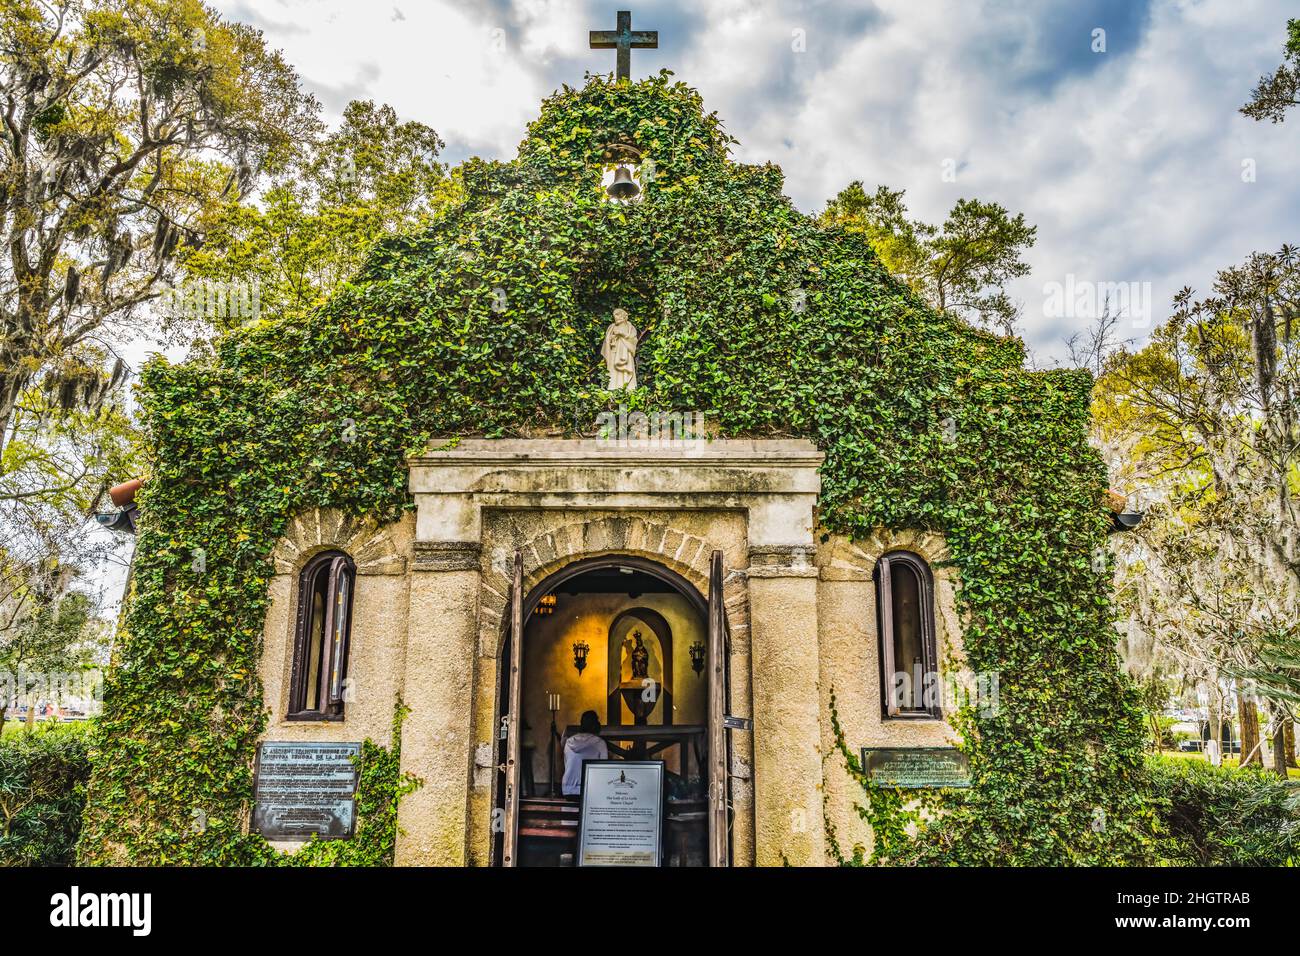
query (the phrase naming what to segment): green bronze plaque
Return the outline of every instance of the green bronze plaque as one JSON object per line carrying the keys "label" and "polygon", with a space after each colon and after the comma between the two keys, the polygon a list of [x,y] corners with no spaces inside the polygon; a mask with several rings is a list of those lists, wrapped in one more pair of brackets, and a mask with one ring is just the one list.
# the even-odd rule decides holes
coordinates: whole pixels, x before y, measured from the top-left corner
{"label": "green bronze plaque", "polygon": [[953,747],[923,747],[919,748],[862,748],[862,765],[869,779],[878,784],[904,789],[943,788],[961,788],[970,786],[968,757]]}

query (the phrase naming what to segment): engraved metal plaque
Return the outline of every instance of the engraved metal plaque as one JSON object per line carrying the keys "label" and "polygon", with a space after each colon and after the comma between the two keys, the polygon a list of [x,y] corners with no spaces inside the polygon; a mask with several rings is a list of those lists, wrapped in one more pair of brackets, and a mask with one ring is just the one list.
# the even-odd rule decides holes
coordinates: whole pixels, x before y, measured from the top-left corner
{"label": "engraved metal plaque", "polygon": [[314,834],[321,839],[351,838],[355,828],[355,798],[357,771],[352,759],[361,753],[361,745],[356,743],[265,742],[259,745],[255,784],[254,829],[272,840],[305,840]]}
{"label": "engraved metal plaque", "polygon": [[962,788],[971,786],[968,757],[953,747],[925,747],[920,748],[862,748],[862,764],[867,775],[874,783],[904,789],[943,788]]}

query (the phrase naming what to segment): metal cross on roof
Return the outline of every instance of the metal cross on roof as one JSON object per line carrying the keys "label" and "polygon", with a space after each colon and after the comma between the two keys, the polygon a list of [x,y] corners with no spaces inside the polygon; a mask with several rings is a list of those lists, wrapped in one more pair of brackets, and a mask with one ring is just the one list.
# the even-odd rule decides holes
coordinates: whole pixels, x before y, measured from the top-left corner
{"label": "metal cross on roof", "polygon": [[645,48],[658,49],[658,31],[632,31],[631,26],[631,11],[617,11],[617,30],[589,31],[589,46],[593,49],[617,49],[616,72],[618,79],[630,78],[630,53],[632,48]]}

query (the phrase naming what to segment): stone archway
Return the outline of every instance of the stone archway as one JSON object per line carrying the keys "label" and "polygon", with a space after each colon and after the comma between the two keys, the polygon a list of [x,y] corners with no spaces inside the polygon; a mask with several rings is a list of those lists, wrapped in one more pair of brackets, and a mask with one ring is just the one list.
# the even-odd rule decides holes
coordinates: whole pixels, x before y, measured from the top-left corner
{"label": "stone archway", "polygon": [[[722,741],[729,670],[694,669],[694,682],[681,689],[679,720],[666,713],[680,704],[670,682],[676,669],[692,671],[689,662],[660,659],[646,698],[646,681],[619,682],[619,663],[609,664],[601,643],[615,633],[617,622],[637,618],[649,634],[662,640],[655,650],[683,655],[694,640],[709,648],[710,661],[726,653],[725,626],[711,626],[726,611],[712,604],[694,584],[659,560],[629,554],[626,549],[564,561],[533,585],[514,591],[521,607],[506,609],[511,620],[495,665],[497,681],[492,724],[501,730],[493,746],[492,819],[503,825],[492,830],[491,861],[499,865],[557,865],[575,833],[558,818],[577,813],[569,763],[562,762],[564,797],[558,789],[554,743],[544,765],[540,759],[547,745],[577,731],[577,713],[586,710],[595,713],[612,754],[631,761],[662,760],[669,778],[665,806],[665,853],[670,865],[698,865],[708,859],[713,833],[719,833],[725,861],[730,828],[704,813],[716,790],[724,804],[729,775],[708,759],[715,745],[709,728],[717,728],[717,741]],[[596,653],[584,655],[585,668],[567,658],[567,645],[577,640]],[[534,616],[548,595],[559,597],[559,614]],[[556,700],[550,711],[551,733],[537,733],[548,721],[541,690]],[[610,716],[610,705],[629,708],[629,714]],[[675,649],[671,634],[683,637]],[[708,580],[722,581],[716,569]],[[648,719],[658,709],[660,719]]]}
{"label": "stone archway", "polygon": [[493,721],[516,550],[520,553],[522,586],[526,592],[563,564],[586,557],[623,554],[658,562],[707,594],[712,553],[721,551],[718,617],[730,630],[730,715],[747,722],[731,736],[732,859],[754,863],[760,830],[765,846],[784,847],[793,861],[820,858],[818,834],[791,830],[794,808],[814,815],[821,802],[816,734],[818,707],[817,615],[814,519],[822,454],[806,440],[718,439],[691,447],[633,445],[596,439],[466,439],[448,442],[409,459],[410,489],[418,507],[409,588],[405,698],[412,711],[402,731],[402,761],[427,781],[399,807],[398,862],[488,864],[497,727]]}
{"label": "stone archway", "polygon": [[[390,523],[349,515],[335,508],[307,508],[292,515],[271,554],[273,572],[268,583],[268,608],[263,627],[259,667],[264,701],[270,712],[267,733],[273,739],[325,739],[354,742],[368,737],[384,745],[391,743],[394,704],[403,687],[406,637],[404,624],[410,554],[416,526],[412,515]],[[353,619],[367,624],[353,627],[349,653],[349,677],[357,691],[344,720],[323,725],[287,719],[300,572],[312,557],[330,550],[342,551],[353,560],[359,580]]]}
{"label": "stone archway", "polygon": [[294,514],[272,553],[276,574],[294,574],[316,553],[333,548],[345,551],[354,559],[358,574],[404,574],[408,568],[405,553],[414,530],[413,523],[409,518],[395,524],[382,525],[371,518],[358,518],[333,508],[311,508]]}
{"label": "stone archway", "polygon": [[[480,659],[499,656],[508,615],[511,563],[516,548],[523,554],[525,594],[550,575],[578,560],[607,555],[626,555],[655,562],[686,579],[699,593],[707,597],[709,561],[714,550],[726,550],[718,543],[671,524],[633,515],[601,515],[578,521],[569,520],[520,540],[513,539],[496,543],[490,553],[486,553],[480,602]],[[724,603],[733,640],[745,640],[750,629],[745,570],[735,568],[724,580]]]}
{"label": "stone archway", "polygon": [[[476,725],[494,727],[501,711],[503,653],[510,623],[510,590],[514,551],[519,550],[523,564],[523,594],[529,595],[543,582],[570,566],[604,557],[632,558],[657,565],[678,577],[707,602],[709,587],[709,565],[715,549],[727,554],[723,601],[732,638],[734,673],[742,686],[732,689],[735,700],[749,701],[749,626],[748,575],[743,563],[748,552],[743,542],[713,536],[717,518],[702,519],[689,513],[588,511],[576,518],[572,511],[484,511],[483,520],[474,711]],[[470,852],[477,862],[489,863],[495,838],[484,824],[491,819],[499,798],[495,740],[478,742],[475,753],[470,800]],[[743,830],[749,832],[751,746],[747,736],[733,751],[736,796]],[[732,511],[738,527],[744,526]]]}

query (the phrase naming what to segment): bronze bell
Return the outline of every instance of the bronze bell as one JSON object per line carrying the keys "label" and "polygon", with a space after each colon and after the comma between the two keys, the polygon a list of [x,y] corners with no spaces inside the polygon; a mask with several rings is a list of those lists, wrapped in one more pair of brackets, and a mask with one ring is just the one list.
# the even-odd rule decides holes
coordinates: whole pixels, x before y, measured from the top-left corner
{"label": "bronze bell", "polygon": [[606,192],[611,198],[619,200],[628,200],[637,197],[641,190],[633,178],[630,170],[624,165],[619,165],[615,171],[614,179],[608,187]]}

